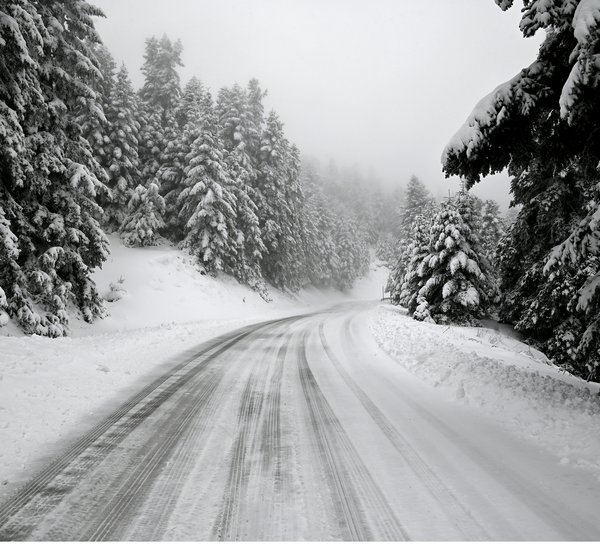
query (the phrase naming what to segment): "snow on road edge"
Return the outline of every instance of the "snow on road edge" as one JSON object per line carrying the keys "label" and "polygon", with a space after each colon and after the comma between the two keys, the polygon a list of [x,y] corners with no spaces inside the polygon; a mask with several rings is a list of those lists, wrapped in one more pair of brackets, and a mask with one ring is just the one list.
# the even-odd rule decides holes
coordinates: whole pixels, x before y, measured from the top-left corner
{"label": "snow on road edge", "polygon": [[413,321],[403,309],[383,304],[373,312],[370,319],[371,330],[379,346],[403,368],[444,392],[448,399],[477,409],[509,430],[555,454],[559,462],[590,469],[600,481],[600,398],[598,394],[598,384],[591,384],[560,371],[548,361],[542,353],[497,330],[486,328],[465,328],[441,326]]}

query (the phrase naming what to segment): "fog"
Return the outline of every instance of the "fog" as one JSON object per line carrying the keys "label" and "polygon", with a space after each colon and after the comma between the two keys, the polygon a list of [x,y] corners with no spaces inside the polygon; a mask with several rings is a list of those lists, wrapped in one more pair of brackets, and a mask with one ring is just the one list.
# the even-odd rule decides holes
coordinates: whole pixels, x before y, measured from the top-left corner
{"label": "fog", "polygon": [[[277,110],[286,126],[286,133],[305,155],[317,157],[325,163],[333,159],[338,166],[358,165],[363,172],[374,171],[386,186],[404,185],[414,173],[436,194],[441,195],[457,188],[458,179],[444,180],[440,160],[443,148],[480,98],[533,61],[542,37],[524,40],[518,30],[519,8],[503,12],[490,0],[430,0],[422,3],[412,0],[218,0],[209,1],[175,0],[94,0],[108,17],[97,22],[98,31],[118,62],[126,63],[135,86],[140,87],[145,38],[166,33],[171,39],[182,39],[183,51],[182,83],[195,75],[215,93],[221,87],[256,77],[268,91],[266,106]],[[497,199],[505,209],[508,204],[508,176],[504,174],[487,178],[473,189],[480,197]]]}

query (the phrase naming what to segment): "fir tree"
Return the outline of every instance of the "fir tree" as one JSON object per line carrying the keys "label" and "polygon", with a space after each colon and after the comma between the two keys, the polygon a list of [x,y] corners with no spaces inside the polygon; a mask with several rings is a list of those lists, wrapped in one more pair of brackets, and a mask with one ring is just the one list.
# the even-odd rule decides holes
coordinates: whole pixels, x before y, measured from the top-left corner
{"label": "fir tree", "polygon": [[410,179],[407,186],[405,194],[405,199],[401,213],[401,222],[400,224],[402,237],[407,238],[417,216],[421,215],[430,210],[433,200],[430,195],[425,186],[414,174]]}
{"label": "fir tree", "polygon": [[251,141],[251,134],[248,129],[251,128],[250,114],[247,102],[247,94],[238,84],[231,89],[223,89],[219,92],[216,109],[220,127],[220,134],[227,153],[226,162],[233,186],[232,190],[236,198],[237,238],[238,247],[236,277],[241,281],[246,283],[266,294],[260,266],[265,247],[261,236],[257,202],[261,203],[258,193],[254,186],[256,181],[256,166],[249,154],[247,146]]}
{"label": "fir tree", "polygon": [[[106,114],[109,109],[111,95],[115,81],[116,64],[111,54],[104,45],[92,42],[87,44],[97,60],[99,72],[92,79],[92,86],[97,97],[97,102],[102,107],[102,111],[96,110],[91,114],[84,110],[81,115],[80,123],[83,135],[89,143],[95,158],[101,167],[105,169],[110,165],[111,149],[110,143],[111,123]],[[110,178],[106,174],[105,182]]]}
{"label": "fir tree", "polygon": [[329,208],[327,198],[314,182],[308,180],[305,184],[306,201],[303,210],[304,230],[304,256],[307,261],[306,271],[308,280],[317,287],[327,287],[334,285],[334,276],[337,272],[340,262],[334,241],[334,235],[336,224],[333,214]]}
{"label": "fir tree", "polygon": [[411,236],[410,242],[406,248],[406,255],[407,259],[405,263],[406,268],[403,272],[403,277],[401,281],[395,280],[394,288],[392,291],[392,298],[393,302],[409,309],[414,312],[418,305],[417,300],[419,291],[425,283],[422,272],[419,268],[424,259],[430,252],[429,248],[432,219],[423,215],[417,215],[414,221],[410,232]]}
{"label": "fir tree", "polygon": [[179,198],[185,187],[185,173],[192,144],[200,135],[200,130],[204,122],[214,117],[211,94],[204,90],[197,79],[192,78],[186,86],[179,105],[176,111],[176,117],[179,123],[171,128],[176,129],[171,138],[168,142],[163,156],[164,162],[158,173],[158,178],[167,207],[165,217],[166,226],[165,233],[175,241],[179,241],[184,238],[186,221],[182,221],[179,215],[180,208],[178,204]]}
{"label": "fir tree", "polygon": [[158,241],[159,237],[159,232],[164,225],[163,216],[165,209],[164,199],[160,195],[157,181],[155,180],[150,182],[147,188],[141,184],[136,187],[129,203],[126,216],[120,231],[122,239],[127,246],[134,247],[141,247],[155,245]]}
{"label": "fir tree", "polygon": [[299,210],[302,197],[299,180],[299,162],[297,151],[290,146],[283,132],[283,126],[278,116],[272,111],[266,121],[261,141],[260,158],[257,181],[258,189],[260,193],[262,209],[258,211],[262,237],[266,250],[261,263],[262,271],[266,278],[276,286],[282,288],[288,287],[297,291],[300,286],[299,274],[301,261],[299,257],[301,250],[297,240],[299,236]]}
{"label": "fir tree", "polygon": [[400,222],[398,226],[399,238],[395,246],[394,259],[385,289],[390,293],[392,303],[400,304],[402,292],[402,287],[414,247],[412,232],[415,221],[421,217],[430,221],[434,217],[435,203],[426,188],[418,178],[413,176],[408,183],[404,200],[400,209]]}
{"label": "fir tree", "polygon": [[177,68],[183,65],[181,60],[182,46],[180,41],[173,42],[164,34],[160,40],[152,37],[146,41],[146,48],[142,70],[145,80],[140,93],[141,99],[147,104],[160,111],[163,124],[167,123],[167,116],[173,114],[178,106],[181,93],[181,86]]}
{"label": "fir tree", "polygon": [[223,157],[223,147],[219,139],[216,118],[209,114],[203,121],[198,136],[191,145],[186,161],[184,188],[178,199],[180,218],[184,223],[186,234],[183,244],[196,256],[207,272],[213,274],[220,269],[230,273],[234,271],[235,263],[235,215],[235,199],[230,190],[230,180]]}
{"label": "fir tree", "polygon": [[210,95],[204,88],[201,83],[196,77],[192,77],[185,86],[175,111],[175,117],[179,128],[184,128],[186,124],[190,121],[190,115],[195,116],[202,111],[208,98],[211,104]]}
{"label": "fir tree", "polygon": [[430,316],[437,322],[452,322],[471,323],[474,319],[484,316],[493,298],[494,283],[486,269],[487,265],[481,254],[477,237],[470,222],[471,200],[466,194],[459,194],[458,198],[444,203],[433,220],[430,232],[429,252],[422,260],[417,270],[418,283],[424,282],[415,296],[414,292],[408,300],[409,314],[417,313],[416,318],[422,319]]}
{"label": "fir tree", "polygon": [[104,219],[109,228],[116,229],[122,225],[127,207],[139,179],[139,160],[138,155],[139,133],[139,125],[136,118],[137,108],[137,100],[132,88],[126,68],[123,64],[117,75],[115,84],[112,88],[106,111],[107,118],[110,123],[110,132],[107,150],[107,170],[109,177],[108,186],[111,191],[111,197],[109,201],[104,207]]}
{"label": "fir tree", "polygon": [[52,336],[64,335],[68,327],[67,306],[72,303],[78,307],[84,319],[90,322],[103,313],[102,302],[90,277],[90,269],[100,266],[107,256],[108,243],[97,221],[101,213],[95,196],[104,189],[101,180],[103,173],[83,135],[82,121],[87,117],[101,117],[102,109],[93,90],[93,84],[99,76],[99,69],[90,45],[99,42],[92,19],[102,13],[84,1],[32,3],[24,0],[4,1],[2,16],[5,24],[0,27],[0,39],[2,43],[0,99],[0,134],[6,137],[0,144],[2,183],[0,190],[3,224],[17,241],[4,255],[8,262],[0,266],[0,286],[3,291],[3,308],[26,332]]}
{"label": "fir tree", "polygon": [[491,260],[495,259],[497,249],[503,234],[503,224],[498,203],[493,200],[487,200],[483,202],[481,210],[480,229],[481,243],[483,251],[487,258]]}
{"label": "fir tree", "polygon": [[[176,166],[179,161],[173,157],[177,152],[177,141],[179,130],[176,119],[176,110],[179,104],[181,93],[180,79],[176,69],[182,65],[181,59],[182,47],[179,41],[173,42],[164,35],[160,40],[153,37],[147,40],[142,72],[145,78],[140,94],[141,104],[141,141],[139,153],[142,177],[143,181],[154,178],[162,165]],[[173,180],[165,179],[163,174],[159,182],[161,192],[164,196],[175,187]]]}

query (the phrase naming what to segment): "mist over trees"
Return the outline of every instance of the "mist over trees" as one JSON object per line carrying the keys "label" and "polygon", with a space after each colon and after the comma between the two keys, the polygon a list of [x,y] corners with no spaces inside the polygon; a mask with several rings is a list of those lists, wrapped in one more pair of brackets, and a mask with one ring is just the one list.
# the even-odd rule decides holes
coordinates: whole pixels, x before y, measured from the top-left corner
{"label": "mist over trees", "polygon": [[144,83],[139,91],[134,91],[125,65],[118,66],[94,29],[94,18],[103,14],[85,1],[54,1],[10,0],[3,4],[0,30],[2,74],[0,88],[0,156],[3,183],[0,187],[0,326],[12,319],[26,332],[57,337],[68,333],[69,309],[75,306],[88,323],[105,314],[103,303],[89,274],[108,258],[108,241],[105,232],[119,232],[125,244],[134,247],[150,246],[166,239],[192,252],[205,274],[228,273],[268,298],[267,283],[283,290],[296,291],[309,284],[346,289],[368,269],[370,250],[392,223],[382,192],[355,176],[343,185],[335,177],[301,165],[299,150],[286,138],[284,124],[275,112],[265,113],[263,102],[266,92],[256,80],[223,88],[214,97],[197,77],[182,85],[178,71],[182,64],[182,44],[165,36],[146,40],[143,67]]}

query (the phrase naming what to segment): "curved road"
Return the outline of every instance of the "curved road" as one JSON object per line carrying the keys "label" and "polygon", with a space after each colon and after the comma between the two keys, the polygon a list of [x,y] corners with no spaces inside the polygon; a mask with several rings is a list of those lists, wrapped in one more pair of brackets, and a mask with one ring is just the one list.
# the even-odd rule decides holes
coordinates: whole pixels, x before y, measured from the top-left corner
{"label": "curved road", "polygon": [[447,403],[378,350],[368,330],[367,317],[369,304],[349,304],[316,314],[288,318],[250,326],[211,341],[141,391],[46,468],[0,507],[0,540],[582,540],[600,539],[597,513],[600,502],[600,483],[578,470],[558,465],[555,458],[518,440],[463,407]]}

